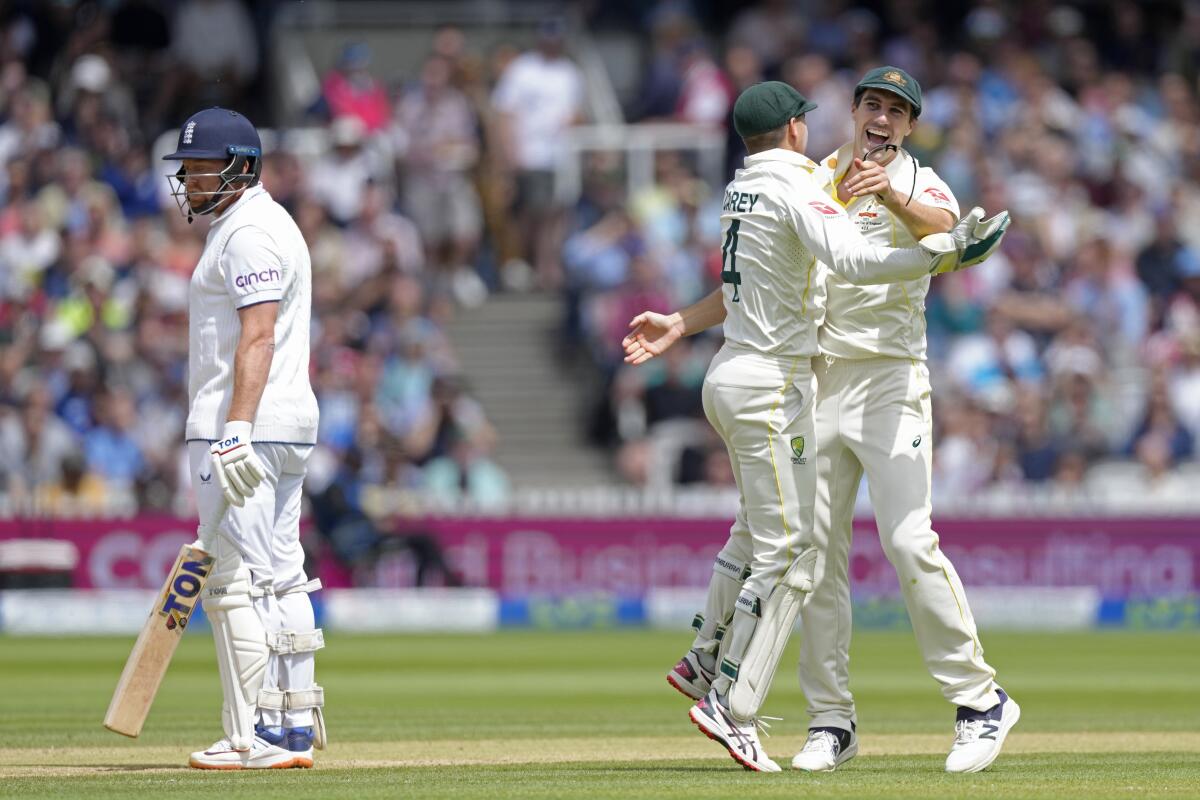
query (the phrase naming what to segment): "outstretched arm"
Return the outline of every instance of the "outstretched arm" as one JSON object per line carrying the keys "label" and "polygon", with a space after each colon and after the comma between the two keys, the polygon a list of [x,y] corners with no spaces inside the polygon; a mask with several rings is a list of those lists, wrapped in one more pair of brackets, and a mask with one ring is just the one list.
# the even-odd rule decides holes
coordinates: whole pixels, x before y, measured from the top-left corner
{"label": "outstretched arm", "polygon": [[719,324],[725,319],[726,314],[721,289],[716,289],[704,298],[680,311],[667,315],[646,311],[634,317],[629,324],[631,331],[623,340],[622,344],[625,352],[625,363],[637,365],[663,353],[681,337],[691,335]]}

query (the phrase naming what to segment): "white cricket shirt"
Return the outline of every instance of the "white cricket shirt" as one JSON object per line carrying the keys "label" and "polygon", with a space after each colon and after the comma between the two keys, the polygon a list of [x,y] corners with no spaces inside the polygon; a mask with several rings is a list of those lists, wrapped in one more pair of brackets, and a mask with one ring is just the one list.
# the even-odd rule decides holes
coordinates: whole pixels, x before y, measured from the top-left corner
{"label": "white cricket shirt", "polygon": [[817,330],[822,320],[825,298],[817,261],[822,262],[854,282],[866,283],[915,278],[928,273],[932,259],[919,248],[896,250],[869,244],[845,215],[829,199],[814,176],[818,166],[804,155],[782,149],[774,149],[749,156],[726,188],[722,208],[722,279],[725,310],[724,335],[729,344],[780,357],[810,356],[818,353]]}
{"label": "white cricket shirt", "polygon": [[279,302],[274,334],[275,347],[267,383],[257,411],[252,436],[254,441],[315,444],[319,409],[309,381],[309,346],[311,303],[311,271],[308,248],[295,222],[261,185],[250,188],[211,225],[201,257],[192,277],[189,290],[189,412],[185,430],[186,438],[214,441],[222,434],[232,396],[234,359],[241,331],[238,309],[264,302]]}
{"label": "white cricket shirt", "polygon": [[[834,274],[826,274],[826,315],[819,337],[821,352],[835,357],[855,359],[883,356],[922,360],[926,359],[925,299],[931,282],[928,274],[911,281],[871,286],[857,285]],[[854,159],[850,142],[822,161],[817,175],[832,203],[846,214],[865,238],[873,244],[894,247],[911,247],[918,241],[874,195],[851,199],[844,207],[837,198],[837,187]],[[949,187],[928,167],[917,168],[912,158],[902,153],[884,168],[894,188],[906,194],[913,191],[912,201],[948,210],[958,219],[959,207]],[[914,170],[917,181],[913,189]]]}

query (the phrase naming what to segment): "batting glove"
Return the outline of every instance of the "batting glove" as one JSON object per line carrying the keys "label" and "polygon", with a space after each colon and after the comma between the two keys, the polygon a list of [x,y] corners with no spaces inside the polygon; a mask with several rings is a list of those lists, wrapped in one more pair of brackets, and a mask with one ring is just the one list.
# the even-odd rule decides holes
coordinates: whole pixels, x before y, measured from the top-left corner
{"label": "batting glove", "polygon": [[999,246],[1010,223],[1010,217],[1008,211],[1003,211],[984,221],[982,208],[976,206],[947,233],[935,234],[922,238],[919,245],[934,257],[930,274],[939,274],[955,271],[973,266],[987,259]]}
{"label": "batting glove", "polygon": [[243,421],[228,421],[225,426],[222,439],[210,447],[210,456],[224,496],[230,505],[243,508],[246,499],[250,497],[265,475],[265,470],[253,450],[251,442],[252,423]]}

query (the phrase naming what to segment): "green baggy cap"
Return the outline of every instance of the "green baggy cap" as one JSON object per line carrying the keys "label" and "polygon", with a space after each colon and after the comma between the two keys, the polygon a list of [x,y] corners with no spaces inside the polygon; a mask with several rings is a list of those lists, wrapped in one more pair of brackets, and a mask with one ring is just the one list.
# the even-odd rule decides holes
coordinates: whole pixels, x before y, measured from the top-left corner
{"label": "green baggy cap", "polygon": [[733,119],[735,129],[741,137],[747,138],[771,131],[787,123],[792,119],[817,108],[816,104],[809,101],[793,87],[781,81],[768,81],[752,85],[741,93],[734,104]]}
{"label": "green baggy cap", "polygon": [[910,103],[914,117],[919,116],[922,108],[922,95],[919,83],[905,70],[892,66],[884,66],[872,70],[866,73],[855,88],[854,93],[856,100],[867,88],[874,88],[887,91],[896,94]]}

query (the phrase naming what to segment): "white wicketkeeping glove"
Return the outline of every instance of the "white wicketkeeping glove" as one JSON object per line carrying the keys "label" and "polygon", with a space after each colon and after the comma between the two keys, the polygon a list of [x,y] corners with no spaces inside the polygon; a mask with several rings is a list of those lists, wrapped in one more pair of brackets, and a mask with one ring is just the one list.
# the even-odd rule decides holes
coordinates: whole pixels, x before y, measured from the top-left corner
{"label": "white wicketkeeping glove", "polygon": [[975,207],[957,223],[948,233],[935,234],[922,238],[918,244],[934,258],[930,274],[939,274],[955,271],[973,266],[987,259],[999,246],[1010,222],[1008,211],[1002,211],[984,221],[982,208]]}
{"label": "white wicketkeeping glove", "polygon": [[230,505],[242,507],[265,476],[263,465],[255,454],[251,444],[252,423],[244,421],[228,421],[225,426],[222,439],[211,446],[210,454],[214,470],[218,477],[223,494]]}

